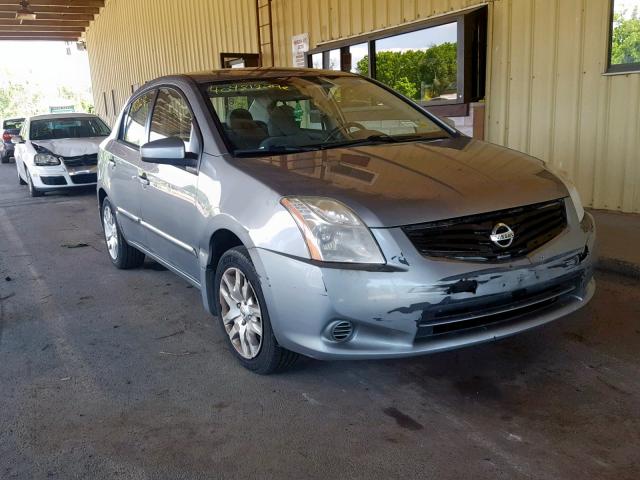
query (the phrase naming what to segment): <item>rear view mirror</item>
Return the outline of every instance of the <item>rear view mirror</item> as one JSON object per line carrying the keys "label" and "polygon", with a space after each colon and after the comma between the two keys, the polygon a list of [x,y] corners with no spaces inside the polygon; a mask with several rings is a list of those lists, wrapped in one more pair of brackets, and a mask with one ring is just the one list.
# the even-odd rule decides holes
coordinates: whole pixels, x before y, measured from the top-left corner
{"label": "rear view mirror", "polygon": [[17,144],[24,143],[24,142],[23,138],[19,135],[15,135],[11,137],[11,143],[13,144]]}
{"label": "rear view mirror", "polygon": [[197,159],[193,154],[185,152],[185,144],[180,138],[174,137],[169,137],[145,143],[140,149],[141,158],[143,162],[178,166],[183,167],[193,167],[197,166]]}

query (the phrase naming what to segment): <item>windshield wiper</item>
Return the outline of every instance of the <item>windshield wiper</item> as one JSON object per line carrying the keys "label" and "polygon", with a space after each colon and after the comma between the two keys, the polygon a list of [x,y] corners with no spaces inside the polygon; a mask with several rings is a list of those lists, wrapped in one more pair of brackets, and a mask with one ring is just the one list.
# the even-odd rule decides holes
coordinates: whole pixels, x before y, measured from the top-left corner
{"label": "windshield wiper", "polygon": [[384,134],[375,134],[364,138],[347,140],[339,142],[315,144],[313,146],[319,149],[323,149],[336,148],[348,146],[370,145],[384,143],[399,143],[420,140],[425,137],[418,135],[404,135],[400,137]]}
{"label": "windshield wiper", "polygon": [[282,154],[299,153],[313,151],[317,150],[317,147],[313,146],[292,146],[281,145],[277,146],[273,146],[261,148],[234,150],[234,156],[248,156],[257,154],[266,155]]}

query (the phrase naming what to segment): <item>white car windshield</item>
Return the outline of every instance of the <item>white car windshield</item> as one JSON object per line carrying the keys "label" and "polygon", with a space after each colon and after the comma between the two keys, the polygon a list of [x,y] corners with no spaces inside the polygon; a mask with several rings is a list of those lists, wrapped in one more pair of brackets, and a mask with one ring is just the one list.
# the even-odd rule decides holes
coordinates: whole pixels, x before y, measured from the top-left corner
{"label": "white car windshield", "polygon": [[451,134],[424,111],[369,80],[356,76],[321,74],[234,81],[206,84],[204,90],[222,127],[223,133],[235,155],[247,155],[274,152],[301,151],[331,148],[342,146],[449,138]]}
{"label": "white car windshield", "polygon": [[95,137],[108,136],[110,132],[109,127],[100,119],[96,117],[94,118],[64,118],[52,119],[32,120],[30,123],[29,140],[47,140],[69,138]]}

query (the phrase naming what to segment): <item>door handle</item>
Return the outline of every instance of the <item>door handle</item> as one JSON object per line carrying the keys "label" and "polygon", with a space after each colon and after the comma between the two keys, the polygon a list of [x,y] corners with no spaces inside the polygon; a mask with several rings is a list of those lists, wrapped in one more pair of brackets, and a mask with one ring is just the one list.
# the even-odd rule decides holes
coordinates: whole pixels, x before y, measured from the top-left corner
{"label": "door handle", "polygon": [[149,185],[150,183],[150,182],[145,173],[142,173],[138,175],[138,181],[143,185]]}
{"label": "door handle", "polygon": [[113,157],[109,157],[108,160],[108,162],[112,165],[110,166],[114,167],[116,166],[116,162],[114,158]]}

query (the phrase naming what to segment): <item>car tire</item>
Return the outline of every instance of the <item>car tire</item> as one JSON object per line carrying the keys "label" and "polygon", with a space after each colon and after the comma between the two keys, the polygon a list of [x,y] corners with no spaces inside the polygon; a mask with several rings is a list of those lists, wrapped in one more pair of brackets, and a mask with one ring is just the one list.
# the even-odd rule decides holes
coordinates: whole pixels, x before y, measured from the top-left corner
{"label": "car tire", "polygon": [[[273,333],[259,278],[245,247],[234,247],[223,254],[217,266],[214,284],[215,299],[221,328],[230,349],[243,366],[254,373],[265,375],[284,370],[292,366],[300,356],[279,346]],[[233,286],[241,285],[244,277],[245,284],[237,288],[229,288],[229,278],[241,278],[240,282]],[[255,345],[257,337],[255,327],[259,323],[260,338],[259,345]],[[238,301],[237,310],[233,310],[229,305],[229,299],[232,303]],[[247,318],[241,311],[245,307],[254,309],[247,311]],[[257,320],[258,315],[253,313],[257,308],[259,315],[259,322]],[[238,277],[229,276],[241,273]],[[225,291],[220,290],[223,283]]]}
{"label": "car tire", "polygon": [[17,174],[19,185],[26,185],[27,183],[23,180],[22,176],[21,176],[17,166],[16,165]]}
{"label": "car tire", "polygon": [[29,169],[25,169],[27,176],[27,183],[29,190],[30,196],[33,197],[38,197],[43,196],[44,192],[41,191],[36,188],[33,184],[31,176],[28,170]]}
{"label": "car tire", "polygon": [[4,164],[9,163],[9,156],[4,154],[0,154],[0,163]]}
{"label": "car tire", "polygon": [[106,197],[103,201],[101,209],[101,218],[107,251],[109,257],[114,265],[120,269],[131,269],[140,267],[144,262],[145,254],[128,244],[122,235],[114,209],[109,200]]}

